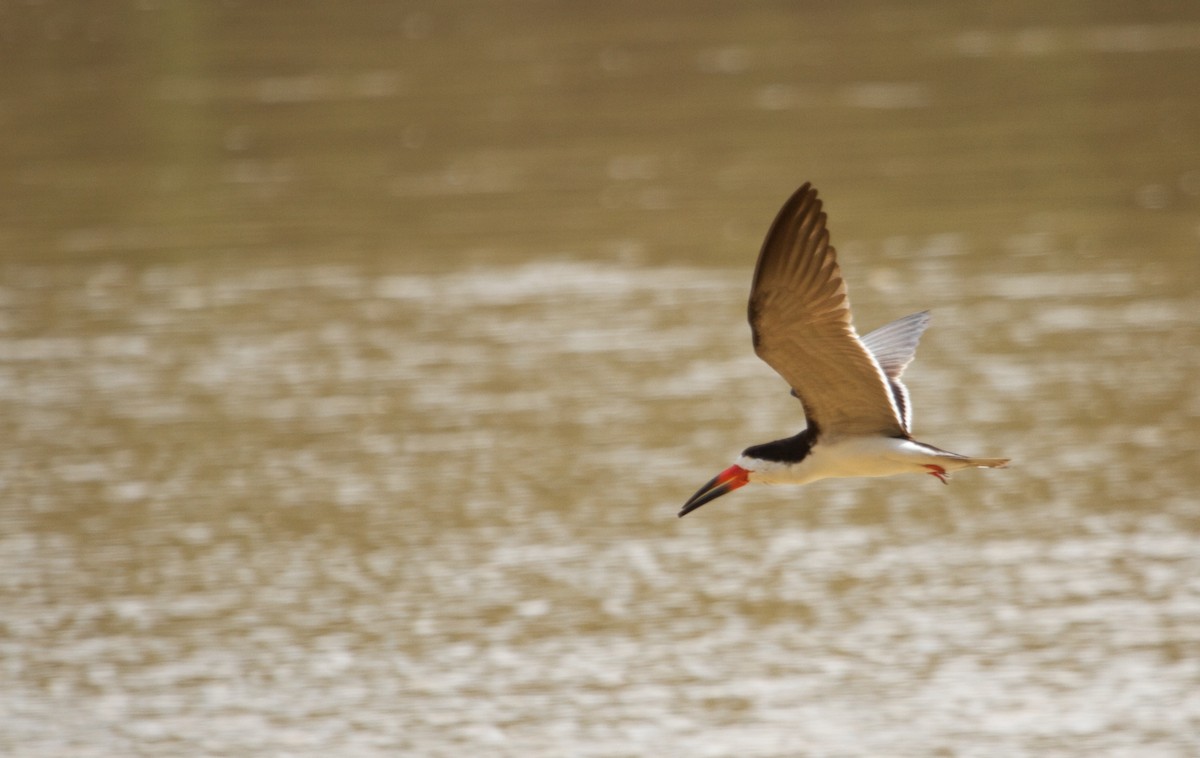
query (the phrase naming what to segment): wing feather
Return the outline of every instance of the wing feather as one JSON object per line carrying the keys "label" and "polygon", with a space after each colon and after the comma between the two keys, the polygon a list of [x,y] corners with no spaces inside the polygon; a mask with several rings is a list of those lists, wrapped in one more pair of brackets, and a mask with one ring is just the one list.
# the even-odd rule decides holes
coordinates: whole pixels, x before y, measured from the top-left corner
{"label": "wing feather", "polygon": [[899,379],[903,372],[912,361],[921,336],[928,326],[931,318],[928,311],[922,311],[896,320],[874,330],[861,338],[862,342],[875,358],[890,379]]}
{"label": "wing feather", "polygon": [[906,437],[906,429],[883,367],[861,341],[853,326],[846,289],[826,227],[826,216],[816,192],[807,182],[784,204],[767,234],[756,266],[748,307],[755,352],[787,381],[803,405],[809,423],[829,435],[881,434]]}
{"label": "wing feather", "polygon": [[912,409],[908,390],[899,378],[915,356],[915,352],[922,334],[929,324],[930,316],[928,311],[922,311],[896,320],[874,330],[861,338],[863,343],[880,365],[886,375],[905,430],[910,433],[912,429]]}

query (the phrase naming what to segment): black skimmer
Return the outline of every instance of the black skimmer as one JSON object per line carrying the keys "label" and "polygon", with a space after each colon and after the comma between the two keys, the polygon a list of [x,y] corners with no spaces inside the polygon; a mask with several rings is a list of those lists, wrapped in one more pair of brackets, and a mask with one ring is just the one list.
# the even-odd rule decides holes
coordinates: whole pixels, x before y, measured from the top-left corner
{"label": "black skimmer", "polygon": [[786,380],[802,404],[808,427],[795,436],[746,448],[736,462],[699,489],[683,506],[680,517],[717,498],[752,482],[799,485],[830,477],[870,477],[925,472],[945,482],[951,472],[970,467],[1003,468],[1009,458],[979,458],[952,453],[913,439],[910,433],[912,413],[909,394],[899,378],[913,358],[919,339],[929,322],[928,311],[905,316],[860,338],[853,325],[847,294],[816,191],[806,182],[786,201],[769,230],[759,256],[752,283],[748,311],[755,353]]}

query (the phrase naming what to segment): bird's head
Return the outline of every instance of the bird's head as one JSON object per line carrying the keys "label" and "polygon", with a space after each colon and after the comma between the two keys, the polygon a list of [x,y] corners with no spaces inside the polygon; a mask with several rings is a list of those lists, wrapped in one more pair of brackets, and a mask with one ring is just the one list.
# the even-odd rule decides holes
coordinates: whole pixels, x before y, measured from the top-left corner
{"label": "bird's head", "polygon": [[723,471],[700,488],[684,505],[678,515],[682,517],[711,501],[745,485],[749,482],[751,471],[736,464]]}

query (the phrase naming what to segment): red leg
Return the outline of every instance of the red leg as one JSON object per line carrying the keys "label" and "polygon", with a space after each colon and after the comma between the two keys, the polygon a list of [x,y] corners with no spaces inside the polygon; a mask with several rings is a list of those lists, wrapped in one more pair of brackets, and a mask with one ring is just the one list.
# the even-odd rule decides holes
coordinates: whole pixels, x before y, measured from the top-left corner
{"label": "red leg", "polygon": [[926,464],[923,466],[929,470],[929,474],[939,479],[944,484],[948,484],[948,475],[944,468],[938,465],[930,464]]}

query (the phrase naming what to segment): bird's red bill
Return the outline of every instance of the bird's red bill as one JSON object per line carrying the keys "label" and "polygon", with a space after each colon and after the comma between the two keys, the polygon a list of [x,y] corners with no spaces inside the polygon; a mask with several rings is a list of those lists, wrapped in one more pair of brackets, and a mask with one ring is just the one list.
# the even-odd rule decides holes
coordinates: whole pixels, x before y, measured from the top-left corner
{"label": "bird's red bill", "polygon": [[748,483],[749,471],[739,466],[735,465],[726,469],[708,482],[695,493],[684,505],[678,515],[681,517],[709,502],[745,485]]}

